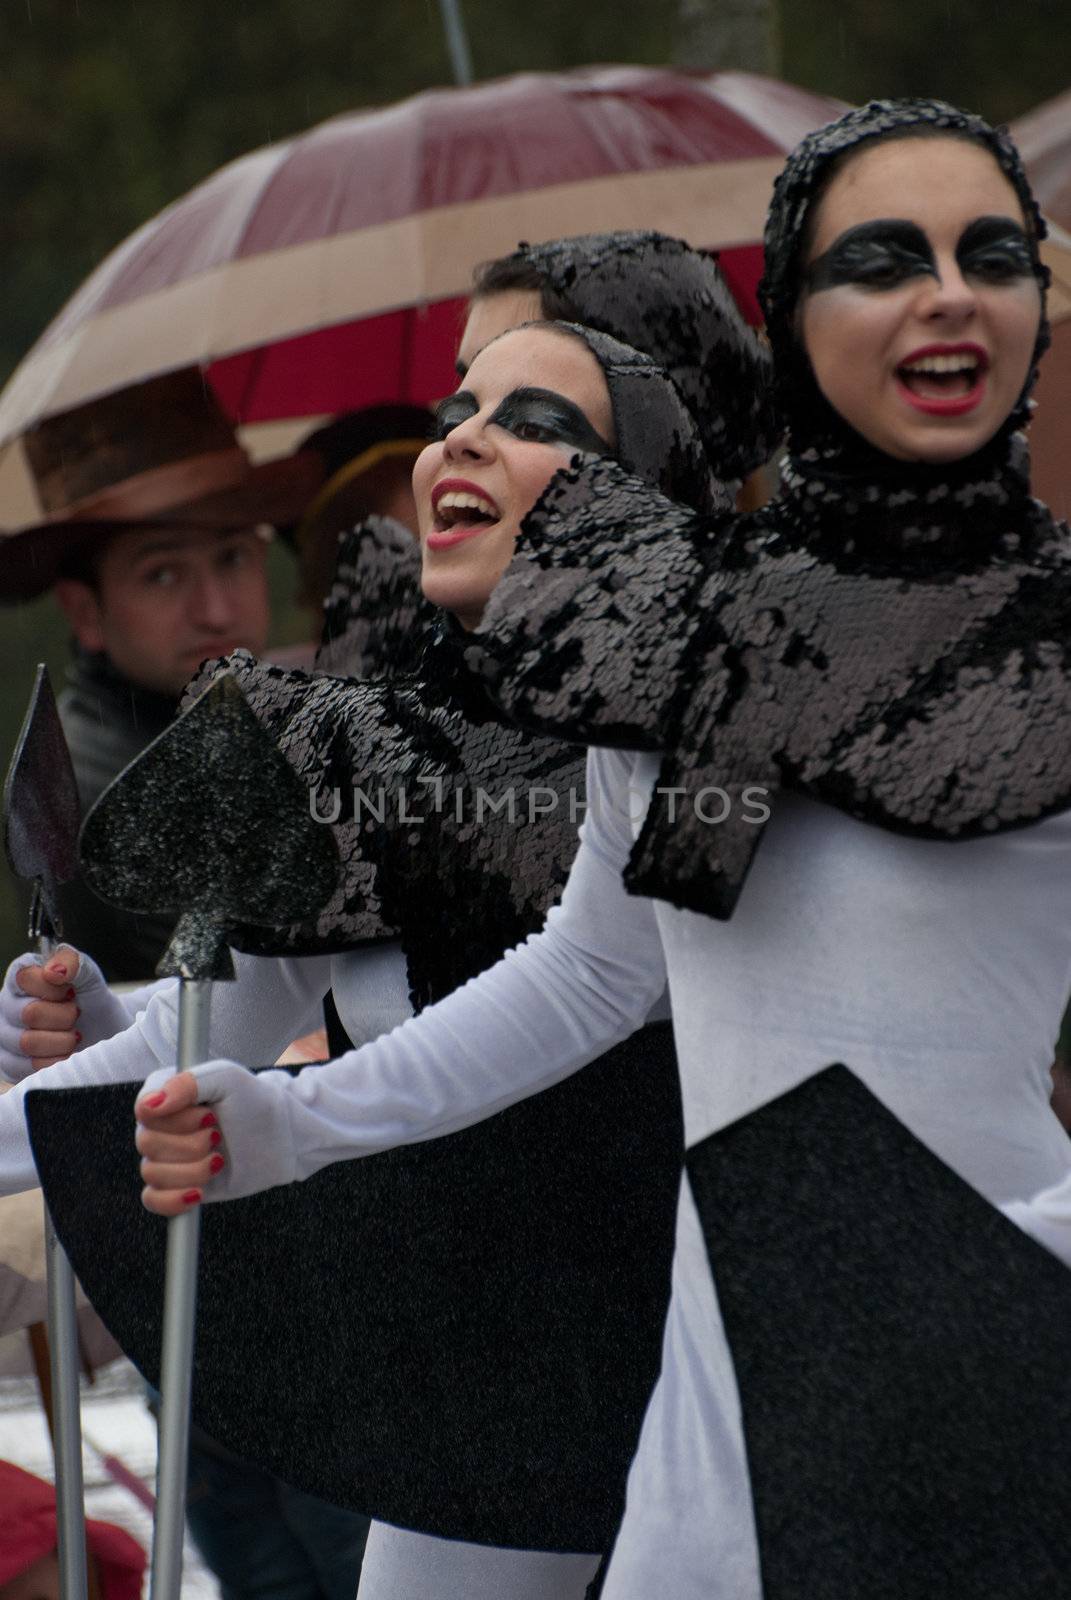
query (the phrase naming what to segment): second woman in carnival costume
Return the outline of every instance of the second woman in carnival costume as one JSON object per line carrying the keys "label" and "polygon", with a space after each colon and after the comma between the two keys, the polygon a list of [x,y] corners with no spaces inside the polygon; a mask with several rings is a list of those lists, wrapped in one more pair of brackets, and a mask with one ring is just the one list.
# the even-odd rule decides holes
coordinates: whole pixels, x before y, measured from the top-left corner
{"label": "second woman in carnival costume", "polygon": [[[449,1241],[451,1216],[474,1237],[436,1266],[443,1275],[484,1269],[478,1287],[447,1289],[478,1330],[463,1335],[472,1359],[442,1374],[459,1392],[446,1411],[460,1455],[451,1478],[449,1438],[435,1443],[442,1483],[420,1506],[429,1463],[419,1460],[438,1410],[414,1426],[401,1399],[392,1481],[409,1479],[401,1501],[362,1496],[360,1467],[352,1462],[351,1501],[444,1531],[551,1546],[546,1556],[477,1549],[373,1529],[361,1594],[475,1594],[566,1597],[583,1592],[597,1562],[553,1553],[588,1538],[601,1544],[656,1363],[665,1284],[652,1259],[668,1260],[671,1189],[679,1142],[667,1046],[656,1029],[605,1063],[613,1082],[554,1097],[504,1126],[490,1158],[478,1143],[421,1166],[430,1187],[423,1202],[420,1172],[380,1173],[373,1202],[390,1207],[392,1190],[422,1227]],[[315,929],[296,929],[286,944],[298,951],[345,947],[394,925],[403,933],[410,986],[419,1004],[439,998],[538,926],[561,881],[574,834],[569,807],[582,796],[582,764],[558,743],[489,725],[478,694],[452,704],[449,659],[431,638],[422,653],[395,631],[388,649],[400,646],[419,676],[365,693],[234,662],[256,706],[312,779],[383,777],[393,803],[408,784],[408,805],[420,807],[422,781],[454,786],[445,813],[430,812],[414,849],[411,827],[386,828],[352,859],[347,891]],[[690,418],[648,359],[593,332],[588,352],[576,336],[534,328],[476,358],[471,389],[446,403],[424,480],[425,590],[462,617],[477,616],[511,552],[517,520],[568,451],[613,448],[630,468],[701,509],[721,499]],[[548,252],[560,271],[584,262],[587,294],[603,301],[603,317],[646,339],[661,326],[690,397],[703,395],[712,444],[736,477],[765,455],[764,361],[710,264],[673,241],[642,235],[565,242]],[[325,980],[315,960],[258,986],[248,969],[220,1014],[215,1048],[263,1050],[265,1030],[288,1038]],[[354,1029],[390,1008],[391,968],[372,953],[335,986]],[[470,815],[478,785],[509,784],[523,813],[537,790],[552,815],[534,825]],[[365,664],[378,596],[362,594],[352,615],[339,592],[328,659],[336,663],[357,637]],[[358,1386],[397,1397],[421,1345],[385,1378],[373,1343],[363,1351]],[[731,416],[746,421],[747,441],[709,404],[718,381],[732,378]],[[580,1454],[561,1478],[546,1442],[569,1435]],[[144,1026],[165,1052],[171,1021],[163,998]],[[428,1361],[435,1345],[434,1300],[417,1289],[412,1304],[427,1319]],[[256,1449],[216,1412],[211,1426],[240,1450]],[[474,1411],[496,1405],[498,1447],[482,1432]],[[526,1404],[547,1411],[548,1429],[534,1431],[524,1422]],[[517,1281],[495,1280],[503,1248],[517,1264]],[[331,1380],[298,1344],[321,1392]],[[387,586],[401,614],[412,616],[392,574]],[[451,1183],[469,1189],[466,1209],[453,1208]],[[458,784],[465,789],[465,819],[450,814]],[[412,1257],[412,1273],[429,1272],[426,1245]],[[392,1265],[405,1287],[403,1232]],[[476,1504],[480,1476],[503,1479]],[[312,1202],[305,1209],[315,1231],[329,1227]],[[77,1077],[89,1081],[93,1052],[82,1052]],[[633,1200],[635,1163],[642,1161],[647,1182]],[[267,1403],[262,1413],[276,1435],[278,1411]],[[236,1393],[225,1402],[233,1414],[244,1407]],[[344,836],[352,854],[359,829]],[[483,1232],[471,1227],[483,1206]]]}
{"label": "second woman in carnival costume", "polygon": [[[599,745],[589,769],[590,816],[561,908],[520,952],[405,1028],[317,1075],[256,1077],[220,1062],[141,1099],[148,1202],[170,1214],[191,1181],[209,1198],[248,1193],[268,1180],[258,1149],[286,1150],[273,1181],[472,1119],[533,1087],[517,1044],[538,1029],[546,1076],[570,1073],[631,1028],[668,973],[684,1090],[688,1175],[681,1191],[673,1292],[661,1371],[630,1478],[628,1506],[604,1593],[614,1599],[755,1600],[763,1587],[740,1404],[711,1269],[719,1218],[705,1205],[717,1132],[839,1060],[959,1179],[1027,1221],[1017,1202],[1068,1176],[1068,1141],[1049,1109],[1048,1061],[1071,970],[1063,877],[1071,860],[1070,552],[1068,530],[1030,497],[1021,434],[1036,362],[1047,342],[1039,217],[1013,146],[981,120],[937,102],[875,102],[803,141],[777,185],[766,236],[765,306],[790,441],[781,497],[754,518],[700,523],[606,461],[578,463],[549,488],[466,656],[517,720]],[[1058,1589],[1070,1549],[1044,1473],[1002,1438],[981,1462],[997,1565],[975,1570],[962,1529],[984,1536],[975,1505],[959,1504],[936,1529],[927,1510],[933,1484],[904,1462],[897,1539],[878,1579],[839,1593],[1044,1595]],[[214,1104],[227,1137],[228,1166],[213,1179],[191,1126],[195,1100]],[[830,1559],[868,1536],[821,1506]],[[654,797],[637,839],[623,797],[637,784]],[[766,790],[766,825],[743,813],[745,789]],[[714,827],[695,805],[704,788],[727,799]],[[797,1577],[807,1594],[826,1593],[822,1568]],[[1037,1252],[1039,1281],[1057,1269]]]}

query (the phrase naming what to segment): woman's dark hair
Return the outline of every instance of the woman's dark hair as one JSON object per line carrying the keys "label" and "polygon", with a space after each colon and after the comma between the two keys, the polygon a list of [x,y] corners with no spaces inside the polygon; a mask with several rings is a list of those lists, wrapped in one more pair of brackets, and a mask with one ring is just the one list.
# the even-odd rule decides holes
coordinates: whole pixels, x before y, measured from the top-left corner
{"label": "woman's dark hair", "polygon": [[474,301],[497,293],[517,291],[539,293],[543,315],[548,321],[582,321],[575,307],[562,292],[546,278],[524,253],[528,247],[523,243],[516,252],[480,264],[474,271],[470,300]]}

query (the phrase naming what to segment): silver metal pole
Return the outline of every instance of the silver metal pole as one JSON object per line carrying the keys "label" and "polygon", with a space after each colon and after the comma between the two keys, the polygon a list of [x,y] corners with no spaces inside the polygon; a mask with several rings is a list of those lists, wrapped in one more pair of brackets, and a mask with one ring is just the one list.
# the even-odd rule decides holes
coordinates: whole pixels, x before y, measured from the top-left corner
{"label": "silver metal pole", "polygon": [[[165,1291],[161,1360],[161,1397],[156,1507],[149,1600],[179,1600],[181,1586],[200,1218],[200,1206],[168,1222]],[[208,1049],[211,985],[208,980],[181,980],[177,1056],[178,1072],[205,1061]]]}
{"label": "silver metal pole", "polygon": [[55,1453],[57,1512],[57,1542],[62,1600],[87,1600],[87,1570],[80,1418],[79,1372],[74,1273],[46,1210],[45,1218],[47,1305]]}
{"label": "silver metal pole", "polygon": [[460,86],[472,84],[474,76],[472,60],[463,18],[460,9],[459,0],[439,0],[446,39],[456,83]]}
{"label": "silver metal pole", "polygon": [[[79,1357],[74,1274],[46,1207],[45,1226],[47,1317],[52,1400],[56,1486],[57,1548],[62,1600],[86,1600],[88,1589],[80,1409]],[[37,947],[43,966],[53,952],[53,940],[45,934],[37,937]]]}

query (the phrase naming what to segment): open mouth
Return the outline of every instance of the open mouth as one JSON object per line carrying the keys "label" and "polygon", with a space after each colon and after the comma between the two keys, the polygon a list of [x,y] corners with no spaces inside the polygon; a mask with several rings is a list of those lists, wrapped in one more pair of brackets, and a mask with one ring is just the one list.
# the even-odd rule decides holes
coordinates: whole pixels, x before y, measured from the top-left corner
{"label": "open mouth", "polygon": [[459,487],[444,483],[437,486],[432,494],[433,525],[428,535],[428,543],[434,548],[442,548],[462,538],[478,533],[495,524],[501,519],[501,511],[492,499],[470,486]]}
{"label": "open mouth", "polygon": [[922,409],[940,411],[968,409],[980,399],[989,365],[988,358],[980,347],[966,346],[946,350],[920,351],[896,368],[896,375],[908,398]]}

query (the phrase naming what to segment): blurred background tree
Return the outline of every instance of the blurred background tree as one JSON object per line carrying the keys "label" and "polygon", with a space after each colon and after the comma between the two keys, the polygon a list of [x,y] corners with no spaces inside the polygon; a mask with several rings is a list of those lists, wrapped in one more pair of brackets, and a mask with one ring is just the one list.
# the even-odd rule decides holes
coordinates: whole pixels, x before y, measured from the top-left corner
{"label": "blurred background tree", "polygon": [[[391,101],[451,81],[449,58],[436,0],[311,0],[0,0],[6,58],[0,89],[2,315],[0,319],[0,383],[91,268],[134,228],[228,160],[342,111]],[[938,94],[1000,120],[1010,119],[1070,86],[1071,9],[1066,0],[651,0],[623,9],[618,0],[541,0],[460,0],[477,78],[614,61],[768,70],[799,85],[855,102],[877,94]],[[48,659],[56,684],[62,681],[67,642],[48,600],[0,612],[0,760],[7,760],[38,659]],[[0,874],[0,957],[5,959],[24,942],[10,889]],[[299,637],[302,623],[288,606],[289,574],[281,552],[274,568],[280,640]]]}

